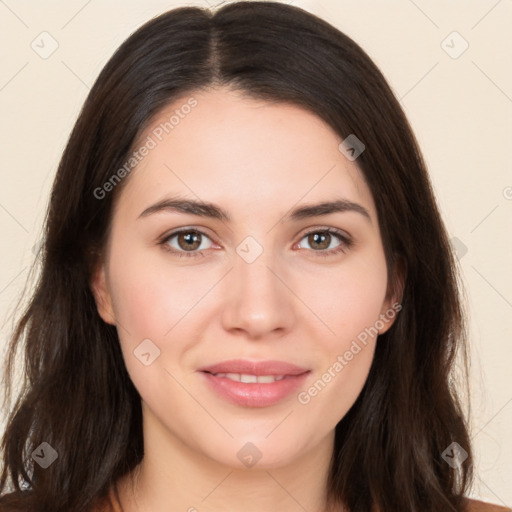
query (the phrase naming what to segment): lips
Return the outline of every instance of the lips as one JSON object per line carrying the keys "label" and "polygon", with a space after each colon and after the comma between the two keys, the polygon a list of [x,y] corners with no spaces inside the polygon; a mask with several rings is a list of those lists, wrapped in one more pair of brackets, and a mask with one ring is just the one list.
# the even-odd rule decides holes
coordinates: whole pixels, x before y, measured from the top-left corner
{"label": "lips", "polygon": [[309,368],[304,368],[287,362],[274,360],[262,361],[252,361],[240,359],[235,359],[231,360],[225,361],[216,364],[200,368],[199,371],[215,374],[242,374],[260,376],[266,376],[270,375],[277,376],[296,376],[308,372]]}
{"label": "lips", "polygon": [[228,401],[239,406],[252,407],[267,407],[278,403],[287,398],[300,387],[304,385],[311,370],[293,364],[281,361],[251,361],[238,359],[227,361],[204,367],[199,370],[208,386],[219,396]]}

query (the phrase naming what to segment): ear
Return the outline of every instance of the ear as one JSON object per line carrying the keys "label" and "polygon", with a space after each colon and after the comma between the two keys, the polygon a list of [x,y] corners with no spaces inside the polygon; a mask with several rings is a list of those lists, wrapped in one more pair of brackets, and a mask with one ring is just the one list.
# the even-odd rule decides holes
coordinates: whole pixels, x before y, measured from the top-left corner
{"label": "ear", "polygon": [[112,325],[116,325],[115,317],[112,302],[111,295],[109,291],[106,276],[106,272],[104,263],[102,263],[94,270],[90,285],[91,289],[95,299],[98,312],[101,318],[107,323]]}
{"label": "ear", "polygon": [[389,330],[394,323],[402,307],[402,300],[406,276],[406,265],[403,258],[399,258],[395,264],[394,275],[395,277],[393,285],[388,287],[386,295],[380,314],[378,326],[384,324],[383,327],[378,329],[379,336]]}

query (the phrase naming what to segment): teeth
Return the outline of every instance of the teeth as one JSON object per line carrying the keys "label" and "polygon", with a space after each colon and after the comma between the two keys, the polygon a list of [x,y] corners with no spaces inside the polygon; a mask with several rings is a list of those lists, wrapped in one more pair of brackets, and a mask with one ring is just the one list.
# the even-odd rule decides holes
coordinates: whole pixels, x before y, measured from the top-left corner
{"label": "teeth", "polygon": [[263,376],[257,376],[248,374],[230,373],[218,373],[214,376],[220,377],[224,377],[234,381],[245,383],[272,383],[284,379],[285,377],[284,375],[278,376],[269,375]]}

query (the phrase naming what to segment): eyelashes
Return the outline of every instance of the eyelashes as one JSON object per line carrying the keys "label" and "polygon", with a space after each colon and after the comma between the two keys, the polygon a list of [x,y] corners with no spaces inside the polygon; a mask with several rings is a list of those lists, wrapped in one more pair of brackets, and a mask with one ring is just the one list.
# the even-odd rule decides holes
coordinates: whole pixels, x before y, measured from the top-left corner
{"label": "eyelashes", "polygon": [[173,248],[169,246],[168,242],[174,238],[179,237],[183,235],[188,235],[193,234],[193,237],[187,237],[186,239],[189,244],[192,240],[193,245],[201,237],[205,237],[209,239],[211,238],[201,231],[196,229],[181,229],[183,230],[176,231],[165,237],[160,243],[166,250],[177,255],[179,257],[196,257],[201,256],[205,257],[203,253],[195,250],[191,251],[182,250]]}
{"label": "eyelashes", "polygon": [[[204,250],[210,247],[201,248],[203,242],[202,238],[212,239],[207,234],[200,230],[195,228],[186,228],[174,231],[159,241],[159,245],[162,245],[164,249],[175,256],[188,258],[205,257]],[[324,257],[333,256],[338,254],[347,252],[353,245],[353,240],[345,233],[340,230],[330,227],[328,228],[316,228],[305,233],[300,240],[301,243],[306,237],[309,244],[325,244],[327,239],[327,246],[331,245],[331,240],[336,239],[340,242],[337,246],[331,249],[305,249],[317,256]],[[176,238],[180,241],[193,246],[190,251],[181,248],[178,241],[178,248],[170,246],[169,242]]]}
{"label": "eyelashes", "polygon": [[[319,250],[309,249],[316,255],[323,257],[334,255],[345,252],[352,247],[353,243],[352,239],[341,231],[334,228],[323,228],[319,229],[317,228],[304,234],[301,240],[308,237],[308,241],[311,236],[320,234],[324,236],[324,238],[327,233],[329,242],[332,240],[333,236],[340,241],[339,245],[332,249],[326,250]],[[317,243],[316,239],[314,243]]]}

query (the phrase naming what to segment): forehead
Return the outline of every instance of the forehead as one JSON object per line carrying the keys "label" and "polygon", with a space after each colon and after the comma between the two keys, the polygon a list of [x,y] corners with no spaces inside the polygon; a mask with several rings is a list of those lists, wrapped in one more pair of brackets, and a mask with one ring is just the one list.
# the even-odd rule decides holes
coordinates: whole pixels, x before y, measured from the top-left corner
{"label": "forehead", "polygon": [[234,213],[254,213],[254,208],[283,211],[300,202],[311,202],[342,197],[365,205],[375,215],[373,199],[356,162],[350,161],[340,152],[338,147],[342,139],[318,116],[296,105],[280,102],[271,102],[250,98],[239,92],[221,89],[191,93],[180,97],[165,107],[152,118],[134,146],[135,150],[145,145],[150,148],[131,173],[126,187],[122,194],[128,202],[138,208],[171,194],[229,205]]}

